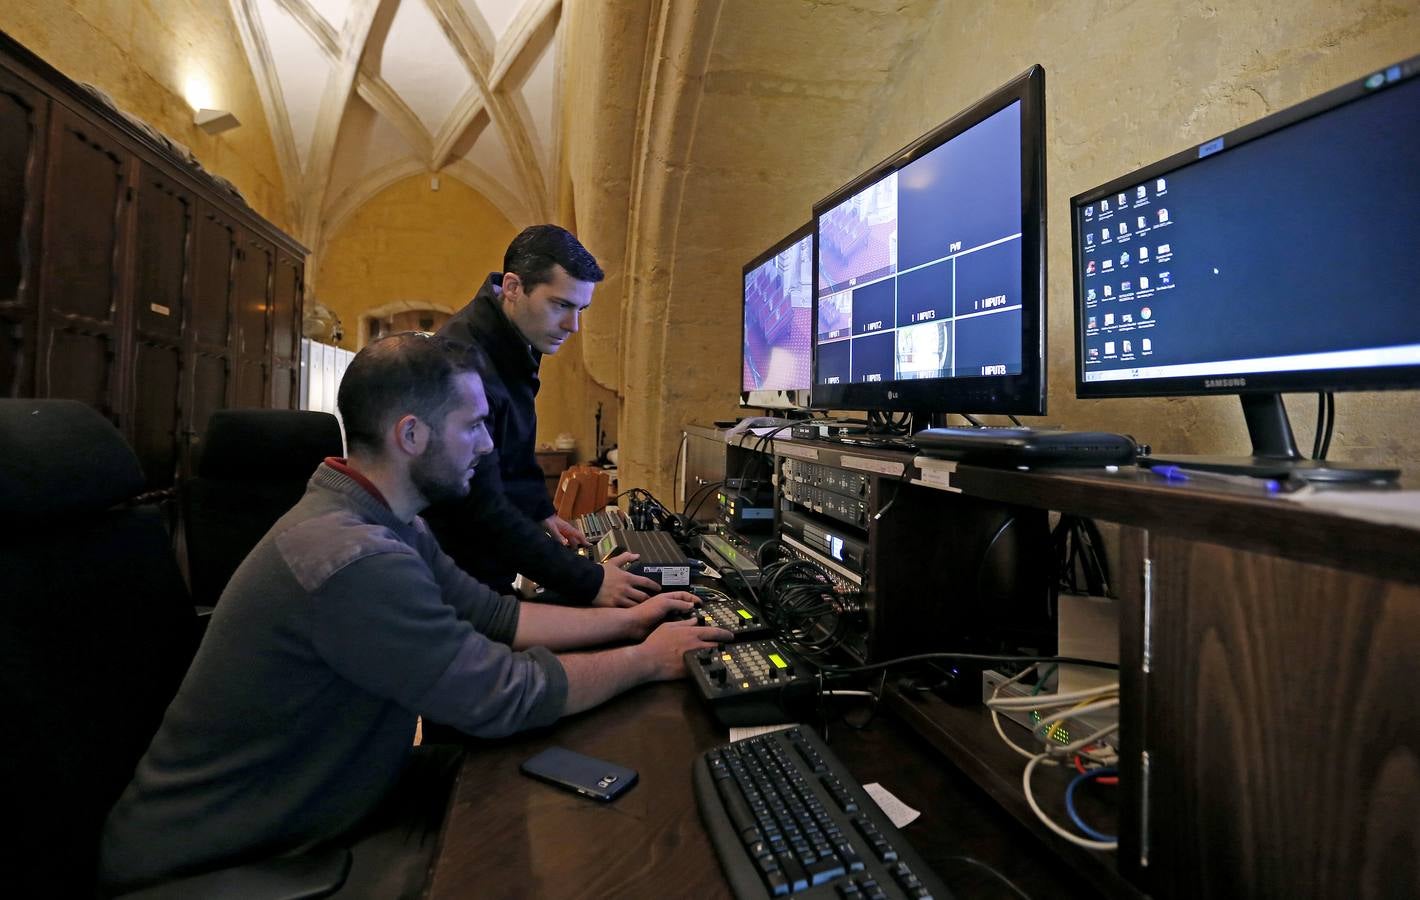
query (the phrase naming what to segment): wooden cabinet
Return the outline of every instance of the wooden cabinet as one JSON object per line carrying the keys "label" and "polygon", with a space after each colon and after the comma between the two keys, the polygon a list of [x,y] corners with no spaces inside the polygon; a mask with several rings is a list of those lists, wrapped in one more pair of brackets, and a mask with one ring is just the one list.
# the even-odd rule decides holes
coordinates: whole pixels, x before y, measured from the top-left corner
{"label": "wooden cabinet", "polygon": [[34,393],[34,361],[37,349],[37,297],[36,286],[41,202],[49,102],[38,90],[0,67],[0,397],[24,397]]}
{"label": "wooden cabinet", "polygon": [[213,410],[230,406],[295,407],[305,250],[252,212],[237,196],[154,137],[0,33],[0,393],[12,397],[76,398],[97,408],[123,431],[139,456],[150,488],[163,487],[196,465],[200,437]]}
{"label": "wooden cabinet", "polygon": [[[1420,633],[1420,530],[1335,514],[1242,489],[1164,483],[1147,472],[1041,474],[959,466],[950,485],[973,498],[1067,512],[1119,524],[1121,732],[1117,855],[1084,851],[1041,836],[1105,894],[1167,898],[1297,897],[1411,897],[1420,895],[1420,870],[1412,850],[1420,839],[1420,707],[1410,686]],[[991,746],[989,726],[978,713],[898,696],[892,705],[1032,828],[1021,802],[1018,760]]]}

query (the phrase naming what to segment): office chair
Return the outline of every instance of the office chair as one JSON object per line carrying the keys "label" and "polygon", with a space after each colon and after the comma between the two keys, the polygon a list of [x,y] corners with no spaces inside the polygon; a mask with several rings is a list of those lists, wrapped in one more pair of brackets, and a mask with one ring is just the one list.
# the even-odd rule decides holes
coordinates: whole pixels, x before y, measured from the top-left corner
{"label": "office chair", "polygon": [[231,409],[214,412],[207,427],[195,476],[180,485],[184,535],[193,602],[201,607],[215,606],[231,575],[272,525],[300,499],[312,474],[326,456],[343,456],[343,439],[338,420],[329,413],[300,410]]}
{"label": "office chair", "polygon": [[[197,640],[196,618],[159,511],[152,507],[122,505],[145,489],[139,461],[116,429],[96,411],[76,401],[0,399],[0,614],[0,720],[7,726],[0,756],[0,789],[10,838],[0,844],[0,869],[13,896],[94,896],[98,840],[104,818],[128,782],[189,665]],[[351,861],[348,849],[336,847],[305,856],[265,861],[181,880],[140,892],[143,897],[224,896],[295,898],[325,896],[341,886]]]}

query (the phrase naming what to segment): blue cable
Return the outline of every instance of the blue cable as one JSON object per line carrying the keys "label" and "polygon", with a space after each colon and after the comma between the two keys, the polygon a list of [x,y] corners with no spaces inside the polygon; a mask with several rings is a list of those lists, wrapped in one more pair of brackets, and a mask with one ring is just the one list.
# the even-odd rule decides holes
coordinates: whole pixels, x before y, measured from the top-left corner
{"label": "blue cable", "polygon": [[1114,842],[1118,840],[1117,836],[1106,835],[1090,827],[1084,822],[1076,811],[1073,798],[1076,788],[1082,783],[1099,777],[1118,775],[1118,768],[1107,767],[1091,770],[1076,776],[1068,785],[1065,796],[1065,804],[1068,815],[1078,829],[1092,839],[1105,842]]}

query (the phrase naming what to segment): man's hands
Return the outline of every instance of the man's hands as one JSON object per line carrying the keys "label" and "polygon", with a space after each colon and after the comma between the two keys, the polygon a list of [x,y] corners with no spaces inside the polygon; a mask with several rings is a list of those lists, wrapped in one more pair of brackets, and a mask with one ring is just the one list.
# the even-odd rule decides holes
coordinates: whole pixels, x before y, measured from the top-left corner
{"label": "man's hands", "polygon": [[603,582],[592,604],[596,607],[630,607],[643,602],[660,588],[659,583],[647,577],[631,573],[623,567],[640,558],[637,554],[626,552],[613,557],[602,564],[604,572]]}
{"label": "man's hands", "polygon": [[734,636],[728,631],[717,627],[697,625],[694,618],[667,622],[657,627],[637,649],[642,652],[649,668],[650,680],[669,680],[685,677],[684,654],[689,651],[714,648],[717,644],[732,641]]}
{"label": "man's hands", "polygon": [[689,621],[693,621],[693,612],[700,602],[693,594],[683,591],[673,591],[659,594],[626,611],[633,624],[631,638],[638,640],[646,638],[661,624],[669,620],[678,620],[689,616]]}
{"label": "man's hands", "polygon": [[591,547],[590,543],[583,532],[574,525],[554,514],[541,522],[541,526],[552,538],[565,546],[577,547],[582,546]]}

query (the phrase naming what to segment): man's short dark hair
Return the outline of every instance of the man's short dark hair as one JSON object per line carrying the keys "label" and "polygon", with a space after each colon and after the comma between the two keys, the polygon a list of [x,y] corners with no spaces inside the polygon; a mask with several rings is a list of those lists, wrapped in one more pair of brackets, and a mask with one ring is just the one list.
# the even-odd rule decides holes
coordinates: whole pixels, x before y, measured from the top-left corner
{"label": "man's short dark hair", "polygon": [[604,273],[591,253],[567,230],[555,225],[545,224],[527,227],[510,244],[505,254],[503,271],[515,273],[522,282],[524,291],[531,291],[534,286],[551,281],[554,275],[553,266],[561,266],[574,280],[595,283],[604,280]]}
{"label": "man's short dark hair", "polygon": [[484,352],[476,345],[459,343],[440,336],[418,332],[403,332],[384,336],[364,347],[349,364],[340,384],[337,401],[349,446],[378,454],[383,451],[383,435],[386,428],[400,417],[411,414],[433,427],[439,428],[456,396],[453,386],[454,376],[471,371],[486,379],[491,369]]}

